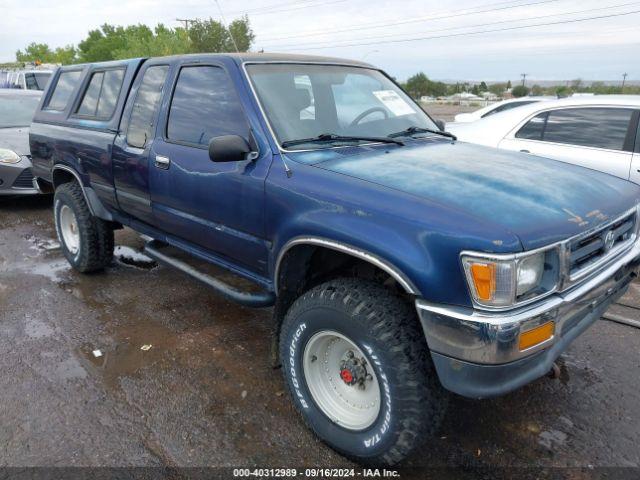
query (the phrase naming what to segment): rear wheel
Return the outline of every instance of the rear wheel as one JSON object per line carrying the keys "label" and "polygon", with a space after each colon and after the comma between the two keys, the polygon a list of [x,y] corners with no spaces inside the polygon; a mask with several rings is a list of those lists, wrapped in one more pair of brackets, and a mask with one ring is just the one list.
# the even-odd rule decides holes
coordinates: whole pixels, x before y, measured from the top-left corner
{"label": "rear wheel", "polygon": [[72,266],[77,270],[83,273],[87,273],[101,270],[110,264],[113,258],[114,240],[113,230],[108,223],[92,215],[86,202],[81,188],[76,182],[62,184],[56,189],[54,197],[54,212],[56,229],[63,253]]}
{"label": "rear wheel", "polygon": [[446,405],[446,396],[434,372],[424,338],[410,305],[380,285],[356,279],[336,279],[315,287],[296,300],[285,317],[281,330],[280,351],[285,379],[296,407],[312,430],[335,450],[362,463],[392,465],[403,459],[419,441],[434,433],[439,427]]}

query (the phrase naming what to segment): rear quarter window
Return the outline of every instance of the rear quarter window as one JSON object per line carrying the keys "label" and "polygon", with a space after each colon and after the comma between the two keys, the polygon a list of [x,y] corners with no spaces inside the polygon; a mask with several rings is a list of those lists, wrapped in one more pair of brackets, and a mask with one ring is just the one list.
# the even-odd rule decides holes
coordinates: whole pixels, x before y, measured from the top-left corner
{"label": "rear quarter window", "polygon": [[104,71],[94,72],[88,85],[84,93],[83,98],[76,112],[78,115],[102,119],[107,119],[111,117],[115,109],[118,97],[121,89],[124,76],[124,68]]}
{"label": "rear quarter window", "polygon": [[80,70],[62,72],[59,76],[47,103],[45,109],[51,110],[64,111],[70,100],[71,96],[78,84],[82,71]]}

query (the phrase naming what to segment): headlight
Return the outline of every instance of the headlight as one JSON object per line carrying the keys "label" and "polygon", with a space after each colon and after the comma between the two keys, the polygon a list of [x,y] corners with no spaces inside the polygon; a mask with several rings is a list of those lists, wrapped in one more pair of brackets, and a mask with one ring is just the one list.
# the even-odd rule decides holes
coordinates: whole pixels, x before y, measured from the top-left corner
{"label": "headlight", "polygon": [[473,252],[464,252],[461,258],[470,291],[475,302],[483,306],[497,308],[504,308],[526,303],[556,290],[559,279],[559,256],[557,247],[529,254],[497,255],[474,254]]}
{"label": "headlight", "polygon": [[5,149],[0,149],[0,163],[10,164],[14,164],[19,162],[21,158],[19,155],[11,150]]}

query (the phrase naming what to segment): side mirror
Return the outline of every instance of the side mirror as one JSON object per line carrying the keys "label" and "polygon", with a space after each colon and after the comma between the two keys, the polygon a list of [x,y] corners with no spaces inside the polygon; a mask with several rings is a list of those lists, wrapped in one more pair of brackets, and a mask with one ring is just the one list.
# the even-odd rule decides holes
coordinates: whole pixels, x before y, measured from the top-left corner
{"label": "side mirror", "polygon": [[443,120],[439,119],[435,120],[435,122],[437,126],[441,131],[445,131],[445,123]]}
{"label": "side mirror", "polygon": [[212,161],[217,162],[227,162],[247,160],[252,152],[249,143],[243,137],[236,135],[225,135],[212,138],[209,143],[209,156]]}

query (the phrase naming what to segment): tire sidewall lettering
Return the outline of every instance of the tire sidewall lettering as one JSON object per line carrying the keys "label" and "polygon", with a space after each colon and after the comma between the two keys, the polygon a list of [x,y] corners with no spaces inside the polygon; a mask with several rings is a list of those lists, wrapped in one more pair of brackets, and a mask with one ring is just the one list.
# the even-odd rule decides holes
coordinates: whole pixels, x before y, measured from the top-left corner
{"label": "tire sidewall lettering", "polygon": [[302,348],[300,345],[300,340],[303,333],[307,328],[306,323],[301,323],[295,331],[289,345],[289,363],[288,367],[290,372],[290,380],[294,390],[296,398],[304,409],[309,409],[309,404],[305,396],[302,392],[299,377],[300,379],[300,371],[298,357],[299,359],[298,351]]}
{"label": "tire sidewall lettering", "polygon": [[[287,375],[293,398],[298,404],[311,427],[323,438],[330,438],[335,448],[364,456],[374,456],[385,450],[394,440],[395,425],[392,409],[394,405],[393,387],[386,370],[383,352],[378,354],[379,348],[373,345],[374,339],[362,337],[362,327],[352,321],[347,324],[339,322],[326,322],[321,318],[325,315],[315,315],[311,312],[304,312],[297,327],[292,327],[283,343],[288,358],[282,362],[287,367]],[[380,385],[382,403],[380,413],[373,425],[362,431],[347,430],[329,419],[315,403],[307,385],[302,367],[304,350],[308,341],[321,330],[334,330],[350,338],[366,355],[375,370]]]}

